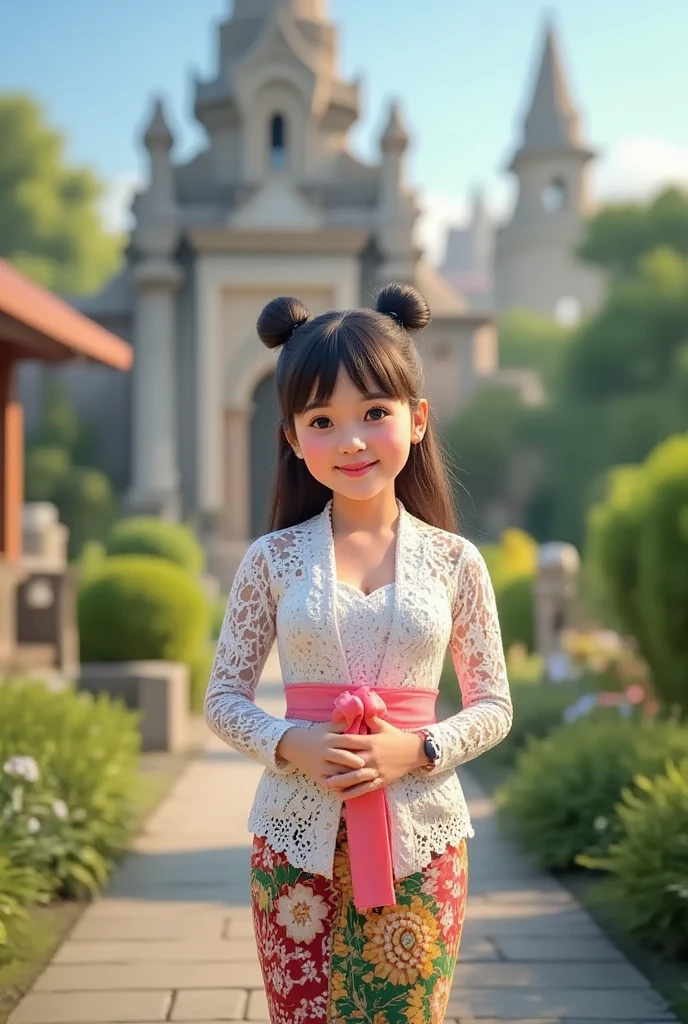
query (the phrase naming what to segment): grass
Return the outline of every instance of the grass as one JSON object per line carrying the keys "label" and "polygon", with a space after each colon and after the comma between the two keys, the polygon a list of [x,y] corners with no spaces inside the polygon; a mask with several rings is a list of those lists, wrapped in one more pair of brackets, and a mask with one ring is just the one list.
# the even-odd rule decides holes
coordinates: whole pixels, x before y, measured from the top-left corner
{"label": "grass", "polygon": [[[10,1015],[47,965],[57,950],[65,940],[89,904],[88,901],[63,901],[55,902],[46,907],[32,908],[22,934],[18,957],[5,964],[0,964],[0,1024],[7,1024]],[[140,783],[136,797],[134,833],[138,833],[150,814],[154,811],[170,790],[176,780],[195,754],[196,748],[192,747],[188,752],[181,754],[144,754],[140,766]]]}

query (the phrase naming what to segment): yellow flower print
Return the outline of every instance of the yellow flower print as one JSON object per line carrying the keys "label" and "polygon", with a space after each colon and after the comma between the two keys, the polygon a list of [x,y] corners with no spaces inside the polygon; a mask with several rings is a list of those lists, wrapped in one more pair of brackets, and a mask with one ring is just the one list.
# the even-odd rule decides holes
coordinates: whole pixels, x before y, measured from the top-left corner
{"label": "yellow flower print", "polygon": [[335,1005],[338,1001],[346,999],[348,993],[345,986],[346,978],[343,972],[335,970],[332,975],[331,984],[331,998]]}
{"label": "yellow flower print", "polygon": [[404,985],[415,984],[419,977],[426,979],[432,975],[434,961],[442,954],[437,941],[438,923],[417,895],[408,906],[385,907],[380,914],[366,921],[363,931],[367,940],[362,952],[363,958],[374,965],[376,977],[388,978],[393,985]]}
{"label": "yellow flower print", "polygon": [[426,1010],[426,1003],[427,997],[425,991],[416,985],[410,992],[407,1002],[407,1007],[403,1013],[409,1024],[427,1024],[428,1020]]}

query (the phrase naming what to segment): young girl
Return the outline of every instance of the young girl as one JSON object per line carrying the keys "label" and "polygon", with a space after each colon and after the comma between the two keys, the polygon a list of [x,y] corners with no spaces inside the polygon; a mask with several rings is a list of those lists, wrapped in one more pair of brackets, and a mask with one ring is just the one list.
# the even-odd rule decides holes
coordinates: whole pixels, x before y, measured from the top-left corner
{"label": "young girl", "polygon": [[[259,337],[270,348],[281,347],[276,374],[282,420],[279,430],[279,461],[270,532],[250,545],[233,583],[205,702],[207,724],[231,747],[265,766],[247,825],[254,835],[251,859],[252,913],[272,1024],[343,1024],[353,1019],[368,1024],[440,1024],[444,1019],[460,942],[467,890],[466,838],[474,833],[455,768],[497,744],[510,730],[512,711],[493,590],[482,556],[473,544],[456,534],[450,489],[422,386],[422,369],[412,334],[430,322],[429,308],[414,288],[392,284],[379,294],[376,310],[331,311],[313,318],[296,298],[278,298],[267,304],[257,323]],[[255,688],[276,637],[287,703],[284,720],[255,706]],[[435,701],[448,646],[463,698],[463,710],[437,723]]]}

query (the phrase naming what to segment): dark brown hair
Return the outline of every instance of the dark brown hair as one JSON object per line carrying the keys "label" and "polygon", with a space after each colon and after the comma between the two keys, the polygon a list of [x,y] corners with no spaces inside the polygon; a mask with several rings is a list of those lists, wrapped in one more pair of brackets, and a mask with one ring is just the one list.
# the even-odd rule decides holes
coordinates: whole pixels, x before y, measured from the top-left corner
{"label": "dark brown hair", "polygon": [[[354,385],[364,394],[371,384],[391,397],[407,403],[412,411],[417,408],[424,386],[422,365],[412,334],[430,323],[430,311],[423,297],[409,285],[391,284],[380,291],[375,309],[362,308],[345,311],[328,311],[312,319],[305,305],[294,297],[279,297],[266,304],[257,322],[257,334],[268,348],[282,347],[276,367],[276,383],[282,419],[278,429],[279,459],[271,506],[270,530],[282,529],[303,522],[322,511],[333,493],[313,477],[303,461],[296,456],[284,434],[285,427],[294,432],[294,421],[312,399],[324,405],[334,392],[340,367],[344,369]],[[431,416],[421,442],[412,445],[407,462],[395,480],[395,495],[412,515],[439,528],[456,533],[456,522],[449,472]]]}

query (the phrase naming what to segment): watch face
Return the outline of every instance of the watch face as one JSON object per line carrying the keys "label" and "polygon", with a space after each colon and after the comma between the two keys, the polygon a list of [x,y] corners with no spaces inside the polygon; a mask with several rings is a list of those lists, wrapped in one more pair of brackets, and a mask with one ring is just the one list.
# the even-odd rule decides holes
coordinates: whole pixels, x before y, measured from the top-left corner
{"label": "watch face", "polygon": [[433,741],[430,737],[426,737],[424,745],[424,749],[425,753],[429,760],[434,761],[437,759],[438,754],[437,749]]}

